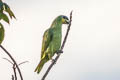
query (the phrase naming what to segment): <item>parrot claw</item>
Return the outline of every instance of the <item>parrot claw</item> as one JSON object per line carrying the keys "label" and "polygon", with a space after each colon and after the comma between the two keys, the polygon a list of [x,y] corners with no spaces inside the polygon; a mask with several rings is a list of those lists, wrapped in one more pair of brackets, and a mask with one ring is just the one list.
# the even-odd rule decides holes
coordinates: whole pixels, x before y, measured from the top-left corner
{"label": "parrot claw", "polygon": [[56,54],[63,53],[63,51],[62,50],[58,50],[56,53]]}

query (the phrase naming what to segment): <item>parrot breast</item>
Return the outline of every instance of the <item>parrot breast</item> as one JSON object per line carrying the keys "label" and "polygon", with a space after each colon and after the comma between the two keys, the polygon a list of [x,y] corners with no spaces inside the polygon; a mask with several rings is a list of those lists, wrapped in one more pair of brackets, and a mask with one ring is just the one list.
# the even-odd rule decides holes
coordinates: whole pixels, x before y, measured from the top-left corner
{"label": "parrot breast", "polygon": [[52,41],[50,45],[51,45],[52,56],[54,56],[55,52],[59,50],[60,49],[62,36],[61,29],[57,29],[59,30],[54,30],[53,33],[53,37]]}

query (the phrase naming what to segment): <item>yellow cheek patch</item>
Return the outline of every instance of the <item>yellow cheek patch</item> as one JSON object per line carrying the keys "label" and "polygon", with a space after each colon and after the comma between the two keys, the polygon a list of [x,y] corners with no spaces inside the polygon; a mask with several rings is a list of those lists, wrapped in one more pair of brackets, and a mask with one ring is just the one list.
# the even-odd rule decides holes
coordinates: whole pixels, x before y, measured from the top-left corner
{"label": "yellow cheek patch", "polygon": [[62,18],[62,23],[65,23],[65,19]]}

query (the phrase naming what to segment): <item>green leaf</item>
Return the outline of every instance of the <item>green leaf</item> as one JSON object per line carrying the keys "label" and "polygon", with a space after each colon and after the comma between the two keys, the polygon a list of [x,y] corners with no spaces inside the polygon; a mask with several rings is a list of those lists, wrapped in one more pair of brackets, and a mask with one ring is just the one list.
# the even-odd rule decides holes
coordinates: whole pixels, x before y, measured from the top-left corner
{"label": "green leaf", "polygon": [[9,6],[5,3],[2,5],[4,5],[4,9],[9,15],[12,20],[12,16],[13,17],[16,19],[15,15],[14,14],[11,10]]}
{"label": "green leaf", "polygon": [[0,1],[0,12],[3,12],[3,3],[4,2]]}
{"label": "green leaf", "polygon": [[2,24],[0,22],[0,45],[4,39],[4,28]]}
{"label": "green leaf", "polygon": [[9,24],[9,19],[6,14],[2,13],[0,13],[0,19],[2,19]]}

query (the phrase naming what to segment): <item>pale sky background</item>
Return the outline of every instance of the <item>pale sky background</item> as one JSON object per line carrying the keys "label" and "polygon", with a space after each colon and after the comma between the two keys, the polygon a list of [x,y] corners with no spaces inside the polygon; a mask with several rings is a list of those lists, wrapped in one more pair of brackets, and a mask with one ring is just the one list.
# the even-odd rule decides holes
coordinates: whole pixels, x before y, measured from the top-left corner
{"label": "pale sky background", "polygon": [[[5,27],[6,33],[5,31],[6,35],[5,38],[2,44],[12,55],[16,60],[19,63],[27,60],[29,63],[24,64],[20,66],[23,76],[24,80],[40,80],[43,75],[47,69],[47,68],[51,62],[46,63],[42,71],[38,76],[34,71],[34,70],[39,62],[40,58],[41,47],[42,37],[43,34],[46,29],[49,28],[52,22],[56,16],[61,15],[61,14],[69,16],[70,11],[73,10],[73,20],[69,36],[68,37],[67,42],[64,49],[64,54],[62,55],[61,56],[56,64],[52,69],[46,79],[47,80],[120,80],[120,0],[2,0],[5,2],[9,5],[17,18],[17,20],[14,19],[10,21],[10,25],[9,25],[4,22],[3,23]],[[1,48],[0,50],[0,79],[3,80],[11,80],[12,68],[11,64],[1,58],[8,58],[8,57]],[[63,37],[67,28],[64,24],[63,29]]]}

